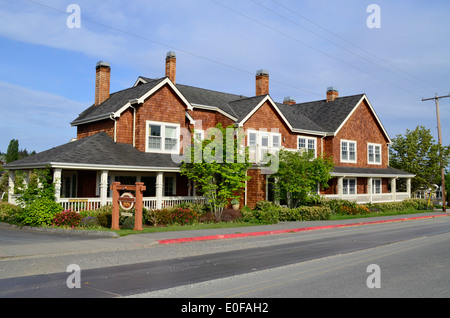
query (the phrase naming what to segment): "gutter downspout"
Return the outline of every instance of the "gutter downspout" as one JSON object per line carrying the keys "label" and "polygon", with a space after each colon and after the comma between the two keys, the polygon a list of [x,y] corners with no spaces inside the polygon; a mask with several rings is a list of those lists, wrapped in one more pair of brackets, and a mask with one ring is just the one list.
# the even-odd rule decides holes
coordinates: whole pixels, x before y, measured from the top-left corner
{"label": "gutter downspout", "polygon": [[134,100],[129,100],[130,106],[133,110],[133,147],[135,147],[136,135],[135,137],[136,131],[136,108],[132,105],[135,104],[139,104],[139,100],[137,99],[132,99]]}
{"label": "gutter downspout", "polygon": [[113,114],[111,114],[110,117],[110,119],[114,121],[114,142],[116,142],[116,130],[117,122],[115,118],[114,119]]}

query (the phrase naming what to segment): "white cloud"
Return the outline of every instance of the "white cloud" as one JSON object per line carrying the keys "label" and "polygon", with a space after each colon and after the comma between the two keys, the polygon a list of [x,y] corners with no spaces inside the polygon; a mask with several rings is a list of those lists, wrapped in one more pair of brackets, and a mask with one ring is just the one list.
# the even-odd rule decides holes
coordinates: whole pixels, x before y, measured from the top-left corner
{"label": "white cloud", "polygon": [[10,84],[4,82],[0,82],[0,111],[2,122],[0,129],[0,151],[5,152],[11,139],[18,139],[20,148],[25,148],[31,150],[41,151],[66,143],[72,138],[76,137],[76,129],[70,127],[70,122],[87,106],[57,95],[39,91],[31,90],[25,87]]}

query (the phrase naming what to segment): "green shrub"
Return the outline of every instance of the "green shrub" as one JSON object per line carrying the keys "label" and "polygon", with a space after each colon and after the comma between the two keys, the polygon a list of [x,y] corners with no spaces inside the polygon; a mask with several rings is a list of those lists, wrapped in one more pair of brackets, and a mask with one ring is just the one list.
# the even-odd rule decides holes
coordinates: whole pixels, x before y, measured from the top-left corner
{"label": "green shrub", "polygon": [[80,225],[81,217],[77,212],[74,212],[70,210],[66,210],[64,211],[56,214],[53,220],[52,225],[55,226],[67,227],[74,228],[79,226]]}
{"label": "green shrub", "polygon": [[40,226],[43,225],[50,225],[52,222],[56,214],[62,211],[62,206],[49,198],[44,197],[36,200],[24,209],[22,213],[20,214],[19,219],[20,222],[26,225]]}
{"label": "green shrub", "polygon": [[150,210],[146,212],[146,219],[149,225],[157,226],[160,225],[166,225],[170,224],[172,219],[171,214],[171,209],[167,208],[163,208],[165,209],[157,210]]}
{"label": "green shrub", "polygon": [[101,227],[110,228],[112,223],[112,212],[106,211],[99,213],[96,217]]}
{"label": "green shrub", "polygon": [[128,216],[130,217],[126,217],[124,221],[123,220],[122,228],[127,229],[134,229],[135,223],[135,217],[133,216]]}
{"label": "green shrub", "polygon": [[318,206],[314,206],[310,207],[308,206],[304,206],[306,207],[302,207],[296,208],[300,210],[301,218],[302,221],[309,221],[326,220],[330,219],[331,215],[331,209],[328,207]]}
{"label": "green shrub", "polygon": [[371,209],[374,211],[379,211],[383,212],[392,211],[396,212],[400,211],[411,210],[426,210],[428,207],[428,201],[424,199],[408,199],[398,202],[375,203],[371,205]]}
{"label": "green shrub", "polygon": [[289,221],[298,221],[302,219],[301,212],[302,210],[299,208],[292,208],[282,207],[280,210],[279,216],[279,220],[282,221],[288,222]]}
{"label": "green shrub", "polygon": [[99,227],[100,225],[97,217],[89,216],[85,216],[87,217],[83,217],[80,222],[80,227],[87,228],[92,228]]}
{"label": "green shrub", "polygon": [[254,210],[253,211],[253,215],[255,219],[258,223],[269,224],[273,224],[278,222],[279,220],[281,207],[279,205],[272,202],[266,201],[259,201],[256,205]]}
{"label": "green shrub", "polygon": [[0,221],[5,221],[7,222],[12,221],[17,218],[18,215],[22,213],[22,209],[20,206],[11,204],[12,203],[4,202],[0,202]]}
{"label": "green shrub", "polygon": [[199,215],[193,210],[192,210],[188,208],[173,208],[171,212],[171,219],[172,217],[171,224],[189,225],[198,222]]}

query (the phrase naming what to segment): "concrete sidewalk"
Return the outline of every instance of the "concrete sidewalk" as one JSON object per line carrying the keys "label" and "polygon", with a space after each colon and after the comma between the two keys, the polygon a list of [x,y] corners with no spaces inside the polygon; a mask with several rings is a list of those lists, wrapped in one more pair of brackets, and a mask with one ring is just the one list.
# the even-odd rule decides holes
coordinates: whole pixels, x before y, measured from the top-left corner
{"label": "concrete sidewalk", "polygon": [[[0,245],[0,260],[9,260],[17,258],[27,258],[90,253],[110,251],[130,250],[158,245],[171,244],[210,240],[215,240],[254,236],[273,235],[296,232],[316,230],[391,222],[398,222],[447,216],[450,215],[442,212],[426,212],[426,213],[367,218],[344,220],[322,221],[282,222],[276,224],[214,229],[145,233],[120,237],[113,237],[110,232],[73,230],[21,228],[16,230],[36,231],[50,233],[54,233],[55,238],[54,242],[5,245]],[[63,240],[67,235],[88,235],[93,239]],[[4,224],[0,226],[8,226]]]}

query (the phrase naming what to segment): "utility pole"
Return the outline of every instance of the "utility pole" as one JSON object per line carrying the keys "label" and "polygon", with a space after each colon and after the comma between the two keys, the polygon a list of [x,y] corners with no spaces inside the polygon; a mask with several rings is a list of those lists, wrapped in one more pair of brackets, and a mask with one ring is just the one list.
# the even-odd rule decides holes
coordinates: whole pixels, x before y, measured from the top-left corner
{"label": "utility pole", "polygon": [[440,121],[439,103],[439,99],[444,98],[450,97],[450,94],[443,96],[439,96],[436,92],[436,96],[432,98],[422,99],[422,101],[435,100],[436,108],[438,134],[438,138],[440,147],[440,158],[441,176],[442,192],[443,212],[446,212],[446,208],[445,204],[446,200],[445,181],[444,167],[443,163],[442,144],[441,128]]}

